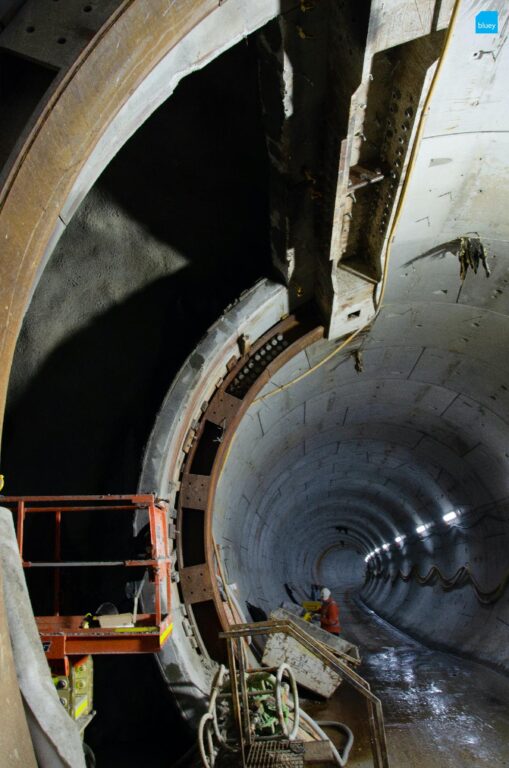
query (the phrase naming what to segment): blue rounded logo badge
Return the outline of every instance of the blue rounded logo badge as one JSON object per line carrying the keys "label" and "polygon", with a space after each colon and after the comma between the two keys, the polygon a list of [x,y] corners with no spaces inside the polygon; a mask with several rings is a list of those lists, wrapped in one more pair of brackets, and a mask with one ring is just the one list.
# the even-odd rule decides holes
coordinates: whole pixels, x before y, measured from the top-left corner
{"label": "blue rounded logo badge", "polygon": [[475,32],[478,34],[494,34],[498,33],[498,11],[489,11],[485,10],[478,13],[475,18]]}

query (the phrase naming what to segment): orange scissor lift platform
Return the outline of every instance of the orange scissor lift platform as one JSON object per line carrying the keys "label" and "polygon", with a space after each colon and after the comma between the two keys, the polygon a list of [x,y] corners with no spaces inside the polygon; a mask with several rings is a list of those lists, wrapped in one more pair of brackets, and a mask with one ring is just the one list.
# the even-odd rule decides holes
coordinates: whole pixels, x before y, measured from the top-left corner
{"label": "orange scissor lift platform", "polygon": [[[157,499],[151,494],[136,495],[59,496],[0,497],[0,503],[10,508],[15,515],[18,544],[24,569],[53,569],[53,615],[35,617],[47,659],[52,667],[62,661],[68,671],[68,657],[107,654],[153,653],[159,651],[170,636],[172,629],[170,610],[171,582],[171,567],[168,528],[168,510],[165,502]],[[60,614],[61,569],[86,568],[113,568],[125,568],[140,573],[142,579],[147,572],[153,591],[154,612],[137,614],[136,603],[129,626],[90,626],[83,616]],[[112,512],[145,513],[150,537],[146,559],[95,561],[66,561],[61,559],[61,528],[63,515],[98,512],[105,514]],[[32,561],[24,559],[25,524],[30,515],[51,515],[54,520],[54,558],[50,561]],[[115,623],[115,618],[111,617],[110,625]]]}

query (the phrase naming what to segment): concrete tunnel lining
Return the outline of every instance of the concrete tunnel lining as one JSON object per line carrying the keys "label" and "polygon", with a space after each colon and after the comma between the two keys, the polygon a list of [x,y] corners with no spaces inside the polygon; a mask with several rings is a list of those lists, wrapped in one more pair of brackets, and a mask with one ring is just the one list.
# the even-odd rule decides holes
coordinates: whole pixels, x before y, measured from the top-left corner
{"label": "concrete tunnel lining", "polygon": [[[281,596],[284,580],[299,579],[298,568],[284,567],[277,558],[278,541],[299,543],[294,534],[300,518],[295,488],[305,497],[301,517],[312,511],[319,517],[321,501],[329,499],[332,474],[311,468],[305,477],[296,461],[305,454],[313,461],[313,449],[325,456],[344,442],[345,463],[339,470],[337,522],[342,519],[341,507],[350,497],[348,461],[353,470],[372,439],[405,452],[424,480],[422,491],[403,486],[399,470],[396,493],[408,495],[400,517],[393,504],[377,501],[380,519],[390,514],[394,532],[412,537],[401,550],[392,550],[386,557],[390,568],[410,566],[415,557],[425,569],[437,561],[448,572],[471,559],[476,565],[478,578],[488,589],[502,579],[507,566],[503,540],[507,534],[501,513],[507,503],[506,425],[508,416],[506,339],[507,335],[507,253],[502,196],[479,198],[490,188],[489,177],[500,162],[500,142],[495,149],[490,131],[495,123],[502,143],[506,137],[505,113],[492,107],[481,84],[495,64],[484,59],[478,68],[476,56],[467,63],[464,35],[476,43],[464,16],[453,34],[450,59],[459,59],[469,72],[459,84],[451,80],[452,66],[446,66],[436,88],[391,256],[384,306],[368,337],[353,346],[362,352],[361,372],[355,372],[354,361],[347,353],[333,371],[328,363],[314,374],[255,407],[237,435],[235,456],[225,468],[216,505],[227,524],[217,526],[217,535],[236,542],[249,540],[247,559],[251,550],[278,568],[279,585],[267,586],[263,567],[255,568],[257,580],[235,559],[230,559],[230,576],[252,603],[254,596],[270,604]],[[404,627],[455,650],[478,654],[495,664],[508,665],[504,635],[506,599],[494,608],[479,607],[471,614],[475,599],[467,586],[459,595],[397,584],[394,591],[372,581],[367,592],[373,605]],[[492,272],[489,283],[471,272],[460,284],[457,262],[447,245],[463,231],[485,232]],[[468,90],[473,84],[483,108],[470,113],[449,104],[451,88]],[[471,523],[471,534],[440,525],[443,513],[458,507]],[[282,370],[266,394],[300,373],[295,362],[291,370]],[[429,630],[417,627],[420,599],[427,616],[435,617]],[[416,523],[431,522],[437,526],[422,540],[415,536]],[[370,547],[388,540],[389,526],[383,529],[375,516],[379,531]],[[461,612],[475,618],[467,638]],[[335,395],[338,414],[326,412],[326,401]],[[279,484],[276,475],[293,465],[295,471]],[[314,479],[317,490],[307,498],[305,484]],[[328,437],[320,418],[334,420]],[[483,541],[490,541],[491,557],[482,556]],[[463,183],[467,167],[473,169],[470,186]],[[437,157],[448,157],[452,166],[432,162]],[[280,514],[282,521],[278,529],[270,520]],[[269,505],[261,503],[264,492],[269,493]],[[310,365],[301,353],[303,371]],[[490,511],[500,515],[490,522]],[[459,92],[454,105],[462,103]],[[238,487],[234,479],[244,477]],[[227,556],[232,548],[225,542]]]}
{"label": "concrete tunnel lining", "polygon": [[[436,347],[434,330],[428,326],[428,342],[418,349],[402,345],[394,352],[390,336],[384,349],[370,336],[363,343],[364,370],[357,374],[351,354],[327,364],[299,383],[253,406],[238,431],[234,448],[224,469],[216,500],[216,534],[222,547],[229,578],[238,586],[241,601],[268,607],[285,598],[284,583],[311,584],[312,566],[331,542],[342,538],[333,528],[344,523],[363,538],[363,554],[402,534],[408,538],[402,549],[390,552],[391,568],[397,564],[408,571],[417,553],[423,570],[437,562],[449,576],[471,558],[478,561],[479,539],[469,540],[442,522],[443,513],[458,508],[468,521],[507,501],[506,463],[500,457],[504,447],[505,415],[497,403],[497,414],[492,413],[493,401],[480,384],[487,381],[484,361],[460,358],[460,364],[470,372],[471,393],[478,402],[454,390],[458,364],[444,367],[445,352]],[[505,576],[504,544],[493,542],[493,558],[481,560],[476,567],[477,579],[490,590]],[[415,534],[416,525],[430,522],[437,526],[423,540]],[[435,595],[434,616],[447,616],[444,595]],[[430,641],[441,642],[440,629],[435,625],[423,635]],[[499,636],[497,663],[507,664],[503,636]],[[459,651],[462,644],[475,647],[471,637],[463,640],[450,630]],[[338,414],[326,409],[334,395],[342,404]],[[383,312],[375,326],[380,336],[388,330],[383,328],[387,312]],[[373,602],[379,606],[389,603],[387,591]],[[492,626],[499,624],[497,610],[490,610]],[[398,612],[400,623],[410,629],[412,623]],[[443,643],[446,647],[450,622],[444,624]],[[471,609],[473,603],[466,587],[464,597]],[[494,379],[504,379],[500,364]],[[480,609],[480,623],[486,621],[486,610]],[[278,379],[280,386],[286,376],[283,368]],[[416,605],[422,596],[413,589]],[[286,380],[296,375],[294,365]],[[479,456],[493,458],[480,464]],[[488,518],[484,526],[493,535]],[[398,458],[391,468],[393,450]],[[364,394],[365,406],[357,406]],[[423,394],[429,395],[424,408]]]}
{"label": "concrete tunnel lining", "polygon": [[[448,573],[465,563],[475,564],[477,578],[488,590],[504,578],[507,563],[504,550],[507,479],[506,425],[508,416],[507,379],[507,272],[503,196],[479,201],[501,157],[484,128],[490,120],[502,119],[485,102],[483,111],[451,115],[448,97],[452,84],[447,66],[434,98],[392,252],[384,306],[368,337],[352,346],[362,352],[361,371],[355,371],[354,360],[347,353],[333,371],[329,363],[313,375],[258,405],[238,433],[235,457],[225,469],[218,495],[218,509],[227,521],[216,530],[225,539],[249,541],[248,550],[270,562],[280,577],[278,586],[267,586],[263,567],[255,569],[256,581],[237,559],[230,559],[231,578],[252,603],[255,596],[269,605],[281,596],[284,580],[302,578],[297,569],[278,560],[278,543],[302,544],[293,533],[311,511],[319,521],[321,503],[331,496],[330,482],[334,475],[317,467],[304,476],[296,461],[306,454],[326,455],[343,443],[346,460],[339,473],[336,521],[342,521],[341,507],[352,493],[348,478],[373,440],[406,451],[412,464],[420,468],[425,494],[403,485],[399,471],[396,493],[408,495],[400,518],[393,504],[378,501],[380,519],[389,515],[396,531],[409,537],[404,546],[383,556],[391,573],[418,560],[422,569],[437,563]],[[456,594],[399,583],[393,588],[372,580],[365,593],[375,608],[423,638],[507,667],[505,633],[507,596],[495,607],[479,606],[468,586]],[[492,273],[488,284],[483,275],[469,274],[462,284],[450,243],[461,231],[485,231]],[[448,528],[441,523],[442,514],[457,507],[468,522],[463,526]],[[457,42],[461,33],[469,34],[462,19],[452,47],[465,66],[465,51]],[[378,533],[369,548],[389,540],[390,527],[383,528],[375,516]],[[422,540],[415,536],[415,524],[428,521],[435,525]],[[295,364],[292,371],[280,371],[272,391],[299,372]],[[473,186],[464,186],[462,172],[474,160]],[[485,63],[471,75],[479,85],[493,64]],[[432,160],[444,156],[454,163],[455,176]],[[341,405],[337,414],[326,412],[326,403],[333,395]],[[419,610],[433,621],[428,630],[419,625]],[[293,466],[284,483],[277,482],[277,472]],[[320,418],[333,420],[330,437]],[[247,522],[233,535],[227,531],[237,529],[241,512]],[[256,482],[245,478],[238,488],[234,478],[256,475]],[[451,120],[455,123],[455,142],[449,137]],[[268,506],[260,502],[265,491],[271,495]],[[305,497],[300,511],[295,489]],[[270,519],[280,514],[282,522],[277,528]],[[308,482],[318,488],[306,498]],[[482,138],[473,143],[474,131],[482,131]],[[490,555],[480,554],[489,539]],[[505,141],[505,123],[500,123],[501,137]],[[488,222],[479,217],[489,209]],[[324,526],[332,518],[323,512]],[[405,521],[404,508],[411,511]]]}
{"label": "concrete tunnel lining", "polygon": [[[427,372],[424,382],[419,381],[417,363],[422,359],[424,347],[401,346],[382,349],[379,341],[368,338],[363,341],[363,372],[356,372],[350,350],[322,366],[304,380],[264,401],[264,397],[312,366],[306,354],[300,353],[282,368],[262,392],[240,424],[220,480],[215,505],[215,533],[222,552],[228,580],[236,584],[236,596],[241,606],[249,603],[271,608],[286,598],[284,583],[309,584],[322,554],[331,546],[331,529],[343,523],[360,537],[362,554],[403,533],[408,539],[401,552],[400,565],[410,567],[414,550],[418,550],[421,563],[440,563],[444,568],[459,567],[469,552],[456,535],[452,555],[433,542],[433,531],[422,540],[414,532],[417,524],[432,521],[443,535],[455,532],[441,523],[442,514],[454,507],[469,515],[506,500],[476,474],[476,462],[480,447],[476,422],[462,420],[461,408],[447,418],[448,407],[461,396],[450,386],[458,367],[453,365],[446,376],[442,365],[434,382]],[[483,453],[500,453],[503,426],[498,415],[483,429]],[[483,360],[469,362],[477,397],[486,399],[481,390]],[[478,577],[495,580],[501,576],[502,551],[499,563],[481,568]],[[434,361],[443,357],[431,327],[427,355]],[[347,417],[348,407],[327,411],[332,394],[344,403],[352,402],[351,424]],[[308,353],[320,359],[331,342],[318,342]],[[317,535],[305,537],[311,509],[314,513],[312,523]],[[408,595],[399,587],[397,600],[408,608]],[[283,540],[291,562],[281,556],[280,544]],[[358,407],[363,395],[376,405]],[[394,383],[406,386],[398,401]],[[295,504],[299,493],[305,494],[305,504]],[[450,611],[441,604],[436,616]],[[463,596],[472,607],[472,595]],[[385,320],[383,312],[377,327]],[[359,393],[358,380],[364,380]],[[338,545],[342,534],[335,534]],[[370,493],[364,492],[368,481]]]}
{"label": "concrete tunnel lining", "polygon": [[[148,443],[140,480],[140,490],[154,489],[163,497],[168,497],[174,502],[183,460],[182,447],[191,424],[199,416],[202,403],[211,397],[217,381],[223,376],[228,362],[238,350],[239,335],[248,331],[251,337],[261,336],[284,315],[288,313],[288,296],[284,287],[263,280],[250,291],[212,327],[176,377],[159,413],[154,430]],[[207,690],[214,668],[203,656],[199,656],[189,642],[189,634],[184,624],[183,606],[176,586],[174,585],[172,595],[175,628],[173,635],[174,641],[166,646],[158,657],[163,674],[173,689],[178,691],[178,703],[184,715],[192,721],[204,706],[203,691]]]}

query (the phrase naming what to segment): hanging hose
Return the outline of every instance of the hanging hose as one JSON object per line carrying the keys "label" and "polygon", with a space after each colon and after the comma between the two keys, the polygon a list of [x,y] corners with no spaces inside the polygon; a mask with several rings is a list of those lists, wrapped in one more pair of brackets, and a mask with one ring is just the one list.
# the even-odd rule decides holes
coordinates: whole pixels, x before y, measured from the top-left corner
{"label": "hanging hose", "polygon": [[[302,709],[300,715],[302,721],[307,724],[314,734],[322,740],[330,742],[331,748],[334,758],[338,765],[342,768],[346,765],[354,740],[353,734],[349,727],[342,723],[333,721],[323,721],[319,723],[312,718]],[[341,756],[337,749],[325,732],[320,726],[331,727],[335,727],[347,735],[347,743],[343,749],[343,753]]]}
{"label": "hanging hose", "polygon": [[231,749],[221,734],[217,718],[217,710],[216,703],[217,697],[223,686],[224,682],[224,678],[227,671],[225,665],[220,665],[213,682],[208,711],[212,716],[212,722],[214,733],[218,742],[227,749]]}
{"label": "hanging hose", "polygon": [[217,713],[216,700],[223,686],[225,675],[227,672],[225,665],[220,665],[213,680],[208,710],[202,717],[199,722],[197,739],[201,758],[204,768],[213,768],[215,760],[215,755],[216,751],[214,746],[213,735],[221,746],[232,749],[227,743],[220,730],[217,718]]}
{"label": "hanging hose", "polygon": [[[210,725],[207,729],[205,733],[205,729],[208,723],[210,723],[214,719],[211,712],[206,712],[200,720],[198,730],[198,742],[200,754],[204,768],[213,768],[215,761],[211,730]],[[207,739],[207,745],[205,745],[205,734]],[[208,750],[208,757],[206,753],[206,746]]]}

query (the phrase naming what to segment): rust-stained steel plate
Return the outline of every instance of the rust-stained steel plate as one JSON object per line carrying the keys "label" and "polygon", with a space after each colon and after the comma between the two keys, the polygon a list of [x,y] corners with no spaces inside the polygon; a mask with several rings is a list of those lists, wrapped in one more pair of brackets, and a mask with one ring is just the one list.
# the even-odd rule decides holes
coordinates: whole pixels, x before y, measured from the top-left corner
{"label": "rust-stained steel plate", "polygon": [[[216,567],[211,524],[214,494],[221,468],[236,430],[243,416],[270,376],[279,370],[288,360],[324,335],[324,331],[312,309],[308,308],[295,315],[286,317],[269,330],[250,347],[249,354],[239,358],[220,383],[211,400],[202,404],[200,422],[196,427],[196,433],[186,455],[178,500],[178,523],[179,533],[177,549],[182,597],[189,606],[196,605],[189,614],[194,616],[194,624],[203,644],[212,657],[219,661],[224,649],[218,640],[217,632],[231,625],[231,616],[236,613],[222,600],[216,581]],[[206,422],[222,427],[221,439],[206,429]],[[202,542],[197,552],[196,545],[198,533],[196,526],[202,526]],[[191,518],[191,509],[204,511],[202,519]],[[193,529],[193,536],[188,536],[185,532],[191,525]],[[190,470],[194,467],[205,474],[195,474]]]}
{"label": "rust-stained steel plate", "polygon": [[180,503],[181,507],[186,507],[196,509],[206,509],[207,503],[209,486],[210,482],[210,477],[205,475],[191,474],[184,474],[182,478],[180,492]]}
{"label": "rust-stained steel plate", "polygon": [[213,423],[226,428],[229,424],[231,420],[236,414],[242,405],[242,401],[238,398],[231,395],[224,391],[220,390],[213,398],[206,412],[206,418]]}
{"label": "rust-stained steel plate", "polygon": [[110,16],[121,4],[124,0],[102,0],[98,3],[87,3],[83,0],[68,0],[64,3],[44,2],[37,0],[27,0],[0,35],[0,47],[21,56],[52,68],[58,69],[70,66],[80,53]]}
{"label": "rust-stained steel plate", "polygon": [[184,598],[187,604],[192,604],[213,599],[213,591],[208,567],[206,563],[188,567],[180,570],[180,581]]}
{"label": "rust-stained steel plate", "polygon": [[358,165],[350,166],[350,172],[348,190],[350,192],[371,184],[381,181],[384,177],[384,175],[379,169],[373,170],[365,168]]}

